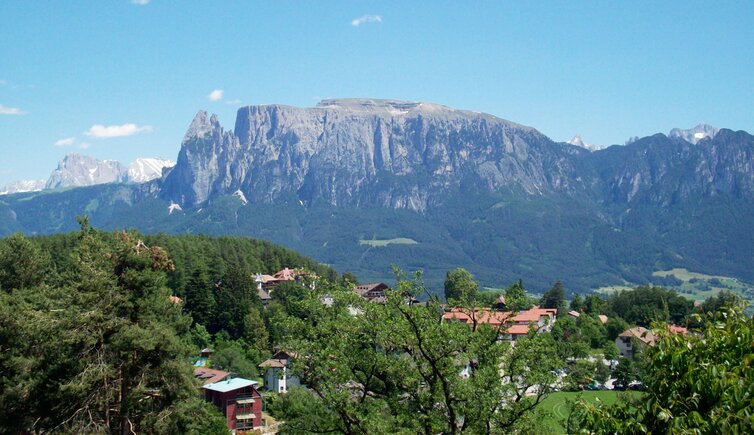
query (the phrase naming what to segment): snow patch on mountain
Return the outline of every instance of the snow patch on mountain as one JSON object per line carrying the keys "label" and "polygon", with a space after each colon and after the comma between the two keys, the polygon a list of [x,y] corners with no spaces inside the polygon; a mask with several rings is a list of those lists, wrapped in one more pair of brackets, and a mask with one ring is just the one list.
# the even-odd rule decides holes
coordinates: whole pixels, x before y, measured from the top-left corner
{"label": "snow patch on mountain", "polygon": [[144,183],[161,177],[163,168],[169,168],[175,165],[174,161],[155,158],[138,158],[128,166],[128,182],[133,183]]}
{"label": "snow patch on mountain", "polygon": [[168,207],[168,214],[171,215],[175,211],[183,211],[180,205],[173,202],[172,201]]}
{"label": "snow patch on mountain", "polygon": [[18,181],[14,181],[7,184],[0,190],[0,195],[4,195],[16,193],[33,192],[42,190],[46,184],[46,180],[20,180]]}
{"label": "snow patch on mountain", "polygon": [[605,148],[605,147],[601,145],[585,143],[582,139],[580,135],[576,134],[571,140],[567,141],[567,143],[584,148],[590,151],[594,151],[599,150]]}
{"label": "snow patch on mountain", "polygon": [[668,136],[682,139],[690,143],[695,144],[706,138],[713,138],[719,131],[719,129],[710,125],[703,123],[699,123],[696,127],[689,129],[684,129],[674,128],[669,132]]}

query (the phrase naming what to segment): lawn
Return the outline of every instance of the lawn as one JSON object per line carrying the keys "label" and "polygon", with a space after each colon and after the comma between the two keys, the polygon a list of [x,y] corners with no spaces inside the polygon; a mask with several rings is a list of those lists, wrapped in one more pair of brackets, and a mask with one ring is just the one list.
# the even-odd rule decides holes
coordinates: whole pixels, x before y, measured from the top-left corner
{"label": "lawn", "polygon": [[393,239],[383,239],[359,240],[359,245],[368,245],[374,247],[383,247],[387,246],[391,244],[406,245],[411,245],[419,243],[413,239],[407,238],[395,238]]}
{"label": "lawn", "polygon": [[595,403],[598,399],[607,405],[611,405],[617,402],[621,396],[636,397],[643,393],[632,391],[625,392],[619,391],[584,391],[582,392],[560,392],[554,393],[547,397],[538,407],[550,414],[545,421],[551,429],[551,433],[556,434],[560,434],[565,433],[564,424],[570,413],[570,407],[580,395],[583,399]]}

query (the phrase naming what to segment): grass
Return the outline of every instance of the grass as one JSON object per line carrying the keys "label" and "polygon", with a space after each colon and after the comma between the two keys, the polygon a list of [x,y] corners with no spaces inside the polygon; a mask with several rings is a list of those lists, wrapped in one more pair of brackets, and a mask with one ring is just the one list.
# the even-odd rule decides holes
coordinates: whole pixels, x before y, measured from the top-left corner
{"label": "grass", "polygon": [[643,393],[632,391],[623,392],[621,391],[584,391],[582,392],[560,392],[554,393],[549,396],[539,405],[539,409],[546,411],[549,415],[545,420],[545,422],[553,434],[561,434],[565,433],[564,424],[570,414],[571,405],[580,397],[589,402],[594,403],[598,400],[607,405],[611,405],[616,403],[623,397],[638,397]]}
{"label": "grass", "polygon": [[413,239],[407,238],[394,238],[392,239],[377,239],[365,240],[363,239],[359,240],[359,245],[367,245],[373,247],[385,247],[391,244],[404,245],[414,245],[419,243]]}
{"label": "grass", "polygon": [[630,290],[634,288],[629,286],[614,285],[612,286],[605,286],[598,288],[594,290],[595,292],[605,294],[609,294],[620,291],[625,290]]}
{"label": "grass", "polygon": [[694,300],[702,301],[708,298],[716,295],[723,290],[728,290],[739,294],[745,299],[751,299],[752,293],[754,293],[754,286],[749,285],[731,277],[715,275],[708,275],[690,271],[686,269],[676,268],[671,270],[654,272],[653,276],[665,277],[669,276],[673,276],[683,283],[675,289],[684,297]]}

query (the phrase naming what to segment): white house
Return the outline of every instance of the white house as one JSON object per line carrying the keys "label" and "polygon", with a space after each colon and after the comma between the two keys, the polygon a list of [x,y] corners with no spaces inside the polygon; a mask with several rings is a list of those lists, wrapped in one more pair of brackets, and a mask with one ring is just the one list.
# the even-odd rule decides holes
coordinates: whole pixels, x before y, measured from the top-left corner
{"label": "white house", "polygon": [[290,373],[290,362],[293,356],[296,356],[281,350],[275,353],[271,358],[259,364],[259,368],[265,369],[264,376],[264,388],[269,391],[273,391],[279,393],[286,393],[290,387],[301,385],[298,377]]}

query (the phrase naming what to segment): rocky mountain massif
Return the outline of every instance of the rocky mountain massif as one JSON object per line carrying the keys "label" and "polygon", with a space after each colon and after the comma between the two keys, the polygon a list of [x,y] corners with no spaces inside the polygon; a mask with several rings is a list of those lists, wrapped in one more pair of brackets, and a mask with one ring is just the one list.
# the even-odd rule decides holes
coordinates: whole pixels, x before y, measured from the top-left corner
{"label": "rocky mountain massif", "polygon": [[0,233],[20,230],[36,234],[74,229],[76,214],[88,213],[93,223],[106,228],[133,227],[148,231],[251,235],[289,246],[343,271],[352,270],[367,279],[388,279],[391,263],[410,270],[424,268],[428,283],[440,283],[446,270],[456,266],[468,267],[486,285],[504,285],[522,277],[530,288],[543,289],[559,278],[572,290],[586,290],[603,285],[648,282],[653,271],[675,267],[754,280],[754,137],[745,132],[701,127],[637,139],[628,144],[594,151],[566,143],[554,142],[536,130],[486,114],[457,110],[435,104],[386,100],[348,99],[326,100],[312,108],[271,105],[239,108],[234,131],[226,131],[215,117],[199,111],[185,135],[176,165],[159,179],[136,185],[111,184],[61,192],[10,195],[0,199]]}
{"label": "rocky mountain massif", "polygon": [[87,156],[71,153],[63,158],[47,180],[22,180],[10,183],[0,190],[0,195],[15,193],[40,191],[46,189],[52,189],[68,187],[79,187],[110,183],[142,183],[162,177],[162,168],[170,168],[176,164],[172,161],[154,158],[138,158],[127,166],[117,161],[111,160],[100,160]]}

